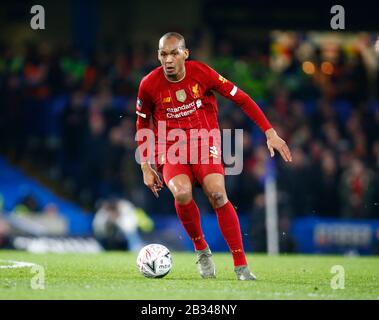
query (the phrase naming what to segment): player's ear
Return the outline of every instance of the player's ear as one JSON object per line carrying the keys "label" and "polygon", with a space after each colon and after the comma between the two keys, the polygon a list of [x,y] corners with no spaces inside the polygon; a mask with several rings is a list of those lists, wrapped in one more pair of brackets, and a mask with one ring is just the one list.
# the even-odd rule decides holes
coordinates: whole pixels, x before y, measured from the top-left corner
{"label": "player's ear", "polygon": [[189,55],[189,49],[185,48],[187,49],[184,49],[184,52],[185,60],[188,59]]}
{"label": "player's ear", "polygon": [[157,50],[157,51],[157,58],[161,63],[160,54],[159,50]]}

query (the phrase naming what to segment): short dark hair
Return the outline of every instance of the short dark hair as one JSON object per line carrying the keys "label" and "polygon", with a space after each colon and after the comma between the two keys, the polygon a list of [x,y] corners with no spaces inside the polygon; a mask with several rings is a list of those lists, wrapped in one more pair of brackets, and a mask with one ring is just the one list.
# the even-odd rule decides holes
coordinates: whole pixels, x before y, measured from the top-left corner
{"label": "short dark hair", "polygon": [[180,47],[185,48],[186,48],[185,38],[180,34],[176,32],[169,32],[165,34],[160,38],[159,43],[160,45],[160,42],[166,39],[173,37],[179,40],[180,44]]}

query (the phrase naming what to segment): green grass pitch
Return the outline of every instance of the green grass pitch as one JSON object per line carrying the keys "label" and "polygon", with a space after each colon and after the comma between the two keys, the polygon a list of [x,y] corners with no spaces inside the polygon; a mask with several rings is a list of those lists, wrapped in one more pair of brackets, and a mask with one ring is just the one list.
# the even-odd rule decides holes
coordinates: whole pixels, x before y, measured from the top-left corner
{"label": "green grass pitch", "polygon": [[[282,255],[275,257],[264,255],[248,255],[249,263],[258,280],[249,282],[236,281],[230,254],[214,254],[217,271],[217,279],[201,279],[197,272],[195,261],[195,255],[191,253],[173,252],[173,268],[167,276],[161,279],[148,279],[139,274],[135,265],[136,255],[129,252],[112,252],[96,254],[34,254],[23,252],[0,250],[0,299],[131,299],[135,300],[156,299],[238,299],[265,299],[379,299],[379,257],[358,257],[299,255]],[[32,278],[36,275],[30,266],[11,269],[5,266],[10,266],[9,260],[32,263],[43,266],[45,274],[45,289],[31,289]],[[331,280],[336,274],[330,273],[333,265],[340,265],[344,268],[345,276],[344,289],[331,289]]]}

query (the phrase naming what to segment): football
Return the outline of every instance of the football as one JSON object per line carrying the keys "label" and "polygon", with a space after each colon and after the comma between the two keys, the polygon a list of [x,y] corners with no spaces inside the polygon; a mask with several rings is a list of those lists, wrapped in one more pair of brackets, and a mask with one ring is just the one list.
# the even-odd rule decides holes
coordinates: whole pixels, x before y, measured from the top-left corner
{"label": "football", "polygon": [[167,275],[170,271],[172,267],[172,259],[171,254],[168,248],[160,244],[149,244],[141,249],[136,260],[138,269],[145,277],[150,278],[161,278]]}

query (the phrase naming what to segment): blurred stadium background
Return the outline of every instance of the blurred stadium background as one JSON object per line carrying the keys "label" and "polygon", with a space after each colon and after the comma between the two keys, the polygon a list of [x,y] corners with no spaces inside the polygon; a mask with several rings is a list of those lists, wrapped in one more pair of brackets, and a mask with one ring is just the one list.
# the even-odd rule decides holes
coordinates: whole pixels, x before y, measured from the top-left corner
{"label": "blurred stadium background", "polygon": [[[1,1],[0,17],[0,248],[15,248],[36,251],[96,251],[101,249],[94,240],[93,219],[104,201],[117,197],[131,202],[131,217],[123,225],[138,227],[139,233],[120,245],[115,231],[109,231],[114,240],[102,246],[112,248],[131,248],[131,242],[160,242],[175,250],[192,250],[192,246],[180,225],[168,190],[163,190],[158,201],[144,185],[139,166],[135,161],[135,100],[140,79],[158,64],[156,57],[157,41],[166,31],[177,31],[185,36],[192,58],[204,61],[245,90],[262,108],[277,130],[288,142],[293,153],[293,164],[285,165],[277,156],[275,160],[278,207],[278,231],[280,252],[361,254],[379,254],[379,57],[374,51],[374,43],[378,34],[377,16],[371,7],[346,5],[346,31],[330,30],[330,4],[275,4],[268,1],[190,1],[179,4],[175,1],[44,1],[37,2],[45,8],[47,29],[34,31],[30,27],[32,1]],[[225,99],[219,99],[221,128],[244,128],[244,169],[241,175],[227,177],[227,188],[231,201],[238,207],[246,248],[250,252],[266,252],[265,191],[267,151],[264,137],[237,106]],[[215,216],[199,189],[194,193],[201,210],[205,235],[214,251],[226,251],[227,247],[219,233]]]}

